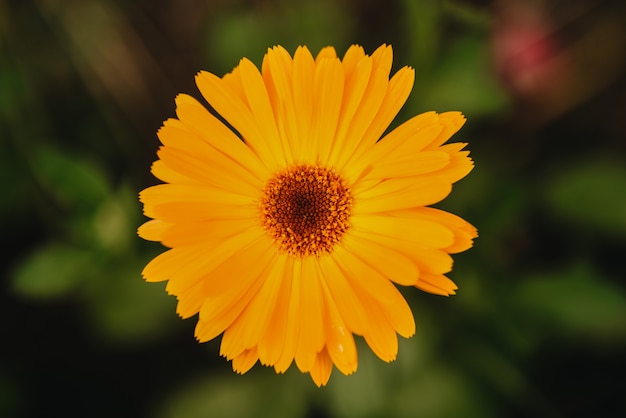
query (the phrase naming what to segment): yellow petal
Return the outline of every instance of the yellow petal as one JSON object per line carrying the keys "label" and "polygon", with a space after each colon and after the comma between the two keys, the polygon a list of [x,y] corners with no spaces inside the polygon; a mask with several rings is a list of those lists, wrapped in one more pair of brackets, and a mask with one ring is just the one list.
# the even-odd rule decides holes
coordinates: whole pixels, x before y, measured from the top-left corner
{"label": "yellow petal", "polygon": [[434,221],[375,214],[367,216],[353,216],[351,220],[352,227],[355,234],[364,236],[372,240],[376,240],[378,236],[384,236],[392,239],[398,241],[399,245],[427,247],[430,248],[445,248],[451,245],[454,241],[454,235],[448,228]]}
{"label": "yellow petal", "polygon": [[324,348],[325,339],[323,318],[325,309],[321,285],[321,278],[316,259],[312,257],[307,257],[302,260],[303,275],[302,275],[300,329],[301,329],[295,359],[297,365],[300,370],[304,372],[308,371],[312,368],[318,353]]}
{"label": "yellow petal", "polygon": [[430,151],[407,155],[401,155],[395,154],[373,165],[373,169],[363,178],[372,179],[381,179],[399,177],[417,176],[431,173],[444,168],[450,164],[450,156],[448,153],[439,151]]}
{"label": "yellow petal", "polygon": [[349,78],[357,64],[366,57],[363,47],[356,45],[351,45],[347,50],[342,60],[347,80]]}
{"label": "yellow petal", "polygon": [[398,348],[398,342],[396,333],[393,327],[390,323],[385,312],[375,303],[367,303],[368,309],[367,308],[369,326],[366,334],[364,334],[364,339],[376,355],[385,362],[389,362],[396,359]]}
{"label": "yellow petal", "polygon": [[290,55],[284,48],[278,46],[270,49],[264,58],[262,68],[262,73],[268,92],[272,106],[280,136],[287,156],[290,163],[294,162],[294,155],[298,155],[297,147],[300,142],[296,111],[294,100],[292,85],[293,75],[293,61]]}
{"label": "yellow petal", "polygon": [[169,225],[162,233],[160,239],[165,246],[172,247],[178,247],[195,245],[203,242],[214,242],[217,244],[225,239],[238,235],[251,228],[251,224],[240,219],[231,220],[226,220],[187,223],[165,224]]}
{"label": "yellow petal", "polygon": [[301,306],[300,303],[302,295],[301,293],[302,283],[302,259],[295,259],[293,263],[291,290],[289,297],[287,313],[285,336],[281,354],[274,365],[274,367],[277,373],[284,373],[289,367],[294,360],[300,333],[302,331],[300,325]]}
{"label": "yellow petal", "polygon": [[443,250],[435,249],[413,248],[407,251],[411,257],[417,264],[422,274],[431,273],[441,274],[449,272],[452,268],[453,261],[451,256]]}
{"label": "yellow petal", "polygon": [[254,347],[245,351],[233,359],[232,360],[232,366],[234,371],[240,374],[243,374],[250,370],[258,360],[258,355],[256,347]]}
{"label": "yellow petal", "polygon": [[139,227],[137,232],[140,237],[147,240],[152,241],[161,241],[163,234],[171,225],[160,220],[149,220],[143,224]]}
{"label": "yellow petal", "polygon": [[[373,68],[369,80],[367,87],[364,91],[358,106],[357,110],[351,120],[348,129],[338,131],[336,140],[341,146],[328,162],[341,170],[351,158],[362,139],[367,132],[381,105],[389,83],[388,75],[379,69]],[[368,66],[363,67],[367,70]]]}
{"label": "yellow petal", "polygon": [[204,284],[200,281],[190,286],[186,289],[182,291],[177,296],[178,302],[176,308],[176,312],[181,318],[186,319],[198,313],[205,301],[206,296],[200,292]]}
{"label": "yellow petal", "polygon": [[454,234],[454,242],[448,247],[444,248],[445,251],[452,254],[467,250],[473,246],[473,239],[477,237],[477,229],[469,223],[458,216],[442,210],[434,208],[423,207],[399,212],[396,216],[405,217],[413,217],[419,219],[428,220],[442,224]]}
{"label": "yellow petal", "polygon": [[[258,344],[259,358],[262,364],[273,366],[279,359],[284,347],[287,331],[287,323],[292,281],[293,269],[293,257],[287,257],[281,279],[279,280],[280,286],[275,302],[274,306],[270,307],[272,314],[270,322],[271,326],[267,327]],[[280,275],[280,270],[275,272]]]}
{"label": "yellow petal", "polygon": [[441,151],[449,152],[450,158],[450,163],[446,166],[437,171],[432,173],[432,175],[442,178],[449,182],[453,183],[465,177],[473,169],[474,165],[473,161],[469,156],[469,151],[455,152],[455,148],[461,148],[466,144],[460,143],[454,143],[452,144],[447,144],[439,148]]}
{"label": "yellow petal", "polygon": [[427,178],[421,178],[417,179],[409,177],[410,178],[395,178],[382,181],[365,190],[358,190],[358,186],[355,186],[354,194],[355,202],[353,210],[354,215],[381,213],[423,206],[428,206],[439,202],[445,198],[452,190],[451,184],[442,180]]}
{"label": "yellow petal", "polygon": [[[405,299],[394,285],[375,270],[361,260],[341,248],[337,248],[332,255],[343,271],[345,272],[348,279],[359,299],[368,301],[367,304],[373,303],[377,303],[385,313],[389,321],[397,332],[401,335],[408,338],[414,334],[415,330],[415,323],[410,309]],[[367,308],[368,305],[363,305]]]}
{"label": "yellow petal", "polygon": [[224,240],[220,242],[209,241],[192,247],[180,247],[175,249],[186,250],[190,252],[195,258],[191,260],[184,259],[185,263],[175,260],[177,262],[170,261],[171,264],[177,264],[177,270],[169,277],[170,281],[167,285],[166,289],[170,294],[178,295],[187,288],[197,282],[203,280],[207,276],[213,274],[214,270],[234,256],[239,253],[241,257],[246,257],[242,250],[253,246],[264,245],[268,246],[264,238],[262,231],[258,229],[249,229],[237,235]]}
{"label": "yellow petal", "polygon": [[239,66],[242,83],[250,109],[260,136],[253,135],[249,136],[244,135],[245,140],[251,143],[253,147],[263,151],[263,156],[267,150],[271,154],[265,158],[264,161],[276,161],[279,167],[284,166],[291,160],[290,151],[287,144],[280,137],[266,87],[262,76],[256,66],[249,59],[243,59]]}
{"label": "yellow petal", "polygon": [[176,223],[193,222],[201,222],[215,220],[227,220],[238,219],[242,221],[249,221],[250,227],[255,226],[255,219],[257,216],[257,208],[244,200],[244,201],[230,205],[207,201],[195,202],[179,202],[165,203],[158,205],[152,205],[144,202],[144,214],[149,217],[158,218],[168,222]]}
{"label": "yellow petal", "polygon": [[361,158],[356,159],[361,166],[368,164],[377,164],[386,161],[389,156],[393,159],[405,157],[408,158],[422,152],[425,148],[439,137],[444,128],[440,122],[440,116],[434,112],[427,112],[416,116],[401,124],[384,137],[372,147],[363,151]]}
{"label": "yellow petal", "polygon": [[328,256],[322,256],[317,260],[321,269],[322,281],[326,285],[330,297],[332,297],[337,307],[339,314],[345,323],[349,331],[362,335],[366,328],[365,314],[364,309],[356,295],[332,257]]}
{"label": "yellow petal", "polygon": [[193,222],[220,219],[249,219],[257,217],[257,208],[252,197],[240,195],[230,191],[221,190],[201,185],[175,184],[160,184],[143,190],[140,194],[140,199],[144,204],[144,212],[146,216],[168,222]]}
{"label": "yellow petal", "polygon": [[174,248],[162,253],[150,261],[143,269],[142,274],[146,281],[151,282],[158,282],[168,280],[184,266],[200,257],[208,248],[201,244],[196,246],[181,248]]}
{"label": "yellow petal", "polygon": [[[328,160],[328,164],[332,166],[336,166],[342,154],[349,146],[348,142],[351,138],[348,134],[350,130],[352,122],[360,105],[369,83],[372,71],[373,63],[370,57],[361,57],[358,62],[344,62],[345,84],[344,95],[339,118],[336,135],[331,153]],[[358,49],[354,53],[358,55]]]}
{"label": "yellow petal", "polygon": [[[226,330],[241,313],[263,284],[270,258],[266,255],[271,249],[265,240],[258,240],[225,261],[203,279],[203,285],[200,292],[207,296],[200,310],[199,322],[196,328],[196,337],[202,342],[211,340]],[[228,358],[234,358],[246,349],[237,341],[233,347],[222,347],[222,355]],[[257,256],[255,263],[246,263],[249,257]],[[228,277],[237,279],[235,281],[223,280]]]}
{"label": "yellow petal", "polygon": [[[316,67],[314,79],[314,97],[310,144],[314,146],[319,154],[319,159],[324,165],[328,160],[334,142],[336,129],[343,98],[344,80],[343,68],[339,59],[324,59]],[[312,161],[317,160],[317,156],[308,154]]]}
{"label": "yellow petal", "polygon": [[391,45],[383,44],[372,53],[371,57],[374,62],[375,68],[386,74],[388,79],[392,67],[393,55],[393,49]]}
{"label": "yellow petal", "polygon": [[[185,130],[192,132],[208,145],[223,154],[224,157],[238,164],[253,175],[267,174],[265,166],[245,143],[227,126],[212,114],[199,102],[195,98],[182,94],[176,97],[177,112],[180,122],[173,120],[167,121],[164,126],[180,127],[181,123]],[[175,143],[169,143],[165,145],[175,146]]]}
{"label": "yellow petal", "polygon": [[339,312],[337,304],[334,299],[324,281],[322,287],[325,296],[326,316],[326,323],[325,332],[327,336],[327,340],[326,347],[332,361],[339,370],[346,375],[352,374],[357,369],[358,361],[356,347],[352,333],[347,327]]}
{"label": "yellow petal", "polygon": [[409,257],[387,246],[382,245],[377,242],[353,236],[352,234],[347,234],[344,238],[343,247],[357,257],[387,278],[399,284],[406,285],[413,285],[417,280],[419,273],[417,266]]}
{"label": "yellow petal", "polygon": [[[225,88],[246,106],[249,107],[249,106],[241,78],[240,71],[240,67],[236,66],[231,72],[226,74],[222,77],[222,81]],[[196,74],[196,82],[198,76]]]}
{"label": "yellow petal", "polygon": [[454,282],[445,276],[441,274],[434,274],[426,273],[421,276],[419,281],[417,282],[415,286],[420,289],[430,293],[446,296],[457,293],[455,292],[458,288]]}
{"label": "yellow petal", "polygon": [[242,313],[235,321],[224,335],[224,338],[231,338],[238,339],[245,348],[249,349],[258,345],[261,338],[271,324],[270,320],[274,311],[273,307],[276,305],[281,287],[283,281],[285,277],[285,268],[287,261],[287,256],[283,255],[277,255],[274,260],[268,271],[263,284],[261,288]]}
{"label": "yellow petal", "polygon": [[253,200],[253,197],[242,194],[235,190],[229,191],[214,188],[208,185],[168,184],[160,184],[144,189],[139,195],[142,202],[147,204],[154,205],[166,204],[175,201],[223,203],[237,205],[242,204],[246,204]]}
{"label": "yellow petal", "polygon": [[[246,103],[238,96],[236,92],[229,88],[229,84],[213,74],[203,71],[196,76],[196,82],[202,94],[212,107],[242,135],[246,143],[266,166],[272,171],[284,164],[284,156],[281,149],[276,152],[280,144],[275,141],[266,141],[258,126],[254,115]],[[234,72],[232,77],[241,77],[240,71]],[[249,90],[251,81],[246,79]]]}
{"label": "yellow petal", "polygon": [[186,176],[197,180],[202,183],[224,190],[229,191],[236,190],[238,193],[254,197],[258,196],[262,187],[260,180],[251,176],[246,172],[240,166],[225,158],[221,154],[210,157],[202,156],[201,151],[194,151],[192,147],[185,151],[170,147],[164,147],[158,151],[158,155],[161,161],[170,168]]}
{"label": "yellow petal", "polygon": [[169,183],[184,184],[201,185],[203,183],[196,179],[186,176],[179,172],[171,168],[164,163],[160,159],[152,163],[151,169],[151,173],[158,179],[165,182]]}
{"label": "yellow petal", "polygon": [[455,133],[463,126],[466,120],[462,113],[453,111],[451,112],[445,112],[439,115],[439,122],[443,128],[441,132],[437,138],[427,146],[431,149],[438,147],[444,143]]}
{"label": "yellow petal", "polygon": [[[364,335],[368,343],[373,340],[380,350],[388,354],[387,357],[381,356],[385,361],[389,361],[394,358],[397,351],[397,336],[391,337],[391,330],[406,338],[413,336],[415,332],[415,321],[409,305],[401,294],[396,289],[394,302],[384,302],[372,295],[362,287],[356,289],[358,295],[361,299],[368,312],[368,330]],[[391,340],[383,344],[379,339],[386,338]]]}
{"label": "yellow petal", "polygon": [[326,59],[332,59],[337,58],[337,56],[335,48],[331,46],[327,46],[327,47],[322,48],[316,57],[316,64],[318,64],[322,61]]}
{"label": "yellow petal", "polygon": [[319,387],[326,385],[330,377],[332,370],[333,364],[329,354],[325,347],[321,352],[317,354],[315,361],[310,371],[310,374],[315,384]]}
{"label": "yellow petal", "polygon": [[375,116],[371,122],[370,126],[358,145],[356,152],[352,157],[356,159],[363,153],[374,145],[378,141],[389,126],[407,100],[412,89],[414,81],[414,69],[407,67],[402,67],[389,81],[388,87],[379,109]]}
{"label": "yellow petal", "polygon": [[[378,248],[374,251],[386,251],[390,253],[386,257],[390,257],[395,254],[407,259],[415,266],[418,273],[414,276],[407,277],[401,282],[391,279],[397,283],[405,285],[414,285],[419,276],[423,273],[430,273],[441,274],[449,272],[452,267],[452,258],[446,251],[434,248],[429,248],[413,245],[404,245],[402,241],[397,240],[388,236],[378,235],[375,239],[352,232],[350,239],[363,242],[372,252],[372,248]],[[369,263],[375,268],[375,262]],[[382,268],[378,267],[378,270],[382,272]],[[367,261],[366,256],[361,258]],[[373,252],[370,257],[374,256]]]}
{"label": "yellow petal", "polygon": [[173,148],[191,155],[209,164],[219,164],[230,176],[236,176],[252,184],[258,182],[259,175],[268,175],[267,169],[246,144],[227,127],[194,99],[185,95],[179,95],[176,100],[177,106],[176,110],[181,120],[169,119],[163,123],[157,134],[162,144],[167,148]]}
{"label": "yellow petal", "polygon": [[385,305],[397,302],[397,297],[402,297],[390,280],[364,261],[340,246],[338,246],[330,256],[332,257],[344,273],[349,282],[354,289],[360,288],[371,296]]}
{"label": "yellow petal", "polygon": [[313,112],[313,96],[314,72],[315,64],[312,55],[306,47],[299,47],[294,54],[293,69],[293,90],[295,113],[297,120],[298,138],[297,146],[293,152],[293,158],[296,163],[302,163],[307,155],[305,146],[308,147],[310,141],[315,141],[310,136],[310,132],[311,120]]}

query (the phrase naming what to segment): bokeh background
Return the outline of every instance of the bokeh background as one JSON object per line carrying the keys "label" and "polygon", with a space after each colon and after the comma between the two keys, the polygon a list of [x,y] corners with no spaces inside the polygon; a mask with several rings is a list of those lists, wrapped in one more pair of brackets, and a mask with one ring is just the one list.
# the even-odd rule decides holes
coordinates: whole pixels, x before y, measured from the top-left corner
{"label": "bokeh background", "polygon": [[[626,7],[621,0],[501,0],[497,1],[375,0],[136,0],[0,0],[0,417],[311,417],[609,417],[626,415],[626,79]],[[444,298],[409,289],[404,291],[417,319],[417,335],[401,342],[398,360],[386,365],[361,344],[359,371],[347,378],[335,370],[327,387],[319,389],[293,366],[283,377],[258,365],[244,376],[236,375],[218,354],[219,340],[199,345],[193,338],[194,319],[182,321],[175,314],[175,299],[164,292],[164,284],[145,284],[139,272],[163,248],[140,240],[134,231],[143,221],[137,191],[157,181],[148,173],[158,145],[155,133],[164,119],[174,116],[174,96],[181,91],[200,97],[193,80],[200,68],[224,75],[245,55],[258,64],[268,47],[282,43],[292,54],[300,43],[314,51],[333,44],[341,55],[354,42],[371,52],[383,42],[394,45],[395,70],[406,64],[416,68],[416,87],[396,123],[425,110],[462,110],[469,122],[453,140],[469,142],[476,168],[441,205],[477,225],[480,235],[473,249],[457,256],[451,276],[461,288],[455,297]]]}

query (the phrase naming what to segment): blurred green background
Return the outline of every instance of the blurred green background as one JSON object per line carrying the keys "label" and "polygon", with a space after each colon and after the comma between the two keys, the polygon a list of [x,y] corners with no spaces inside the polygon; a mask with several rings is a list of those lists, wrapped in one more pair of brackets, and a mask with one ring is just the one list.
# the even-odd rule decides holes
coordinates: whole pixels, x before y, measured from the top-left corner
{"label": "blurred green background", "polygon": [[[21,1],[0,0],[0,236],[2,240],[0,311],[0,417],[311,417],[597,417],[626,415],[626,275],[623,268],[626,247],[626,13],[623,2],[595,0],[492,1],[378,0],[205,0],[55,0]],[[297,45],[307,44],[313,52],[333,44],[341,55],[354,42],[371,52],[382,43],[394,44],[396,70],[405,64],[416,68],[416,88],[395,124],[423,110],[461,110],[470,120],[453,140],[469,142],[476,168],[441,205],[475,224],[481,233],[474,248],[457,256],[452,278],[461,287],[456,297],[444,298],[409,289],[404,291],[417,320],[417,336],[401,341],[398,361],[385,365],[361,344],[359,372],[347,378],[335,370],[327,387],[319,389],[293,366],[283,377],[260,365],[241,377],[218,354],[219,340],[200,345],[193,340],[194,320],[181,321],[175,314],[175,299],[166,295],[162,284],[146,284],[139,275],[144,265],[163,249],[136,237],[135,228],[143,222],[137,191],[157,182],[148,172],[158,146],[156,131],[164,119],[174,116],[174,96],[181,91],[197,96],[193,75],[202,68],[221,75],[230,71],[244,55],[259,64],[267,48],[280,43],[293,53]]]}

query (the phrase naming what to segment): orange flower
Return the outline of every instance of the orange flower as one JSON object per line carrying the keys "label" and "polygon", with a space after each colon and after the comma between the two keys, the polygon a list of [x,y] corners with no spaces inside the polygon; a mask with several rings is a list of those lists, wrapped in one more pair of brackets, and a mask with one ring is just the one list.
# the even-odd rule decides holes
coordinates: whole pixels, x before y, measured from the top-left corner
{"label": "orange flower", "polygon": [[440,295],[453,294],[457,286],[444,275],[452,269],[451,254],[470,248],[477,229],[457,216],[429,207],[449,195],[453,183],[467,175],[474,165],[462,143],[443,144],[463,125],[465,118],[458,112],[420,114],[380,138],[405,102],[413,86],[414,70],[404,66],[391,79],[392,49],[384,44],[369,57],[360,46],[351,46],[341,61],[332,47],[325,48],[314,58],[306,47],[299,47],[292,58],[282,46],[269,49],[260,71],[245,57],[231,73],[221,77],[202,71],[195,78],[202,95],[225,123],[188,94],[176,97],[178,119],[168,119],[157,133],[162,144],[151,172],[165,183],[144,189],[140,195],[148,221],[138,229],[141,238],[160,242],[170,249],[152,260],[142,272],[148,282],[169,281],[166,290],[178,298],[177,312],[185,319],[199,313],[195,334],[200,342],[208,341],[222,334],[221,352],[240,374],[248,370],[258,361],[282,374],[294,361],[301,372],[308,372],[318,386],[327,383],[334,364],[346,376],[358,369],[354,335],[362,336],[378,357],[387,362],[396,359],[398,347],[397,334],[408,338],[416,332],[412,312],[395,285],[411,286]]}

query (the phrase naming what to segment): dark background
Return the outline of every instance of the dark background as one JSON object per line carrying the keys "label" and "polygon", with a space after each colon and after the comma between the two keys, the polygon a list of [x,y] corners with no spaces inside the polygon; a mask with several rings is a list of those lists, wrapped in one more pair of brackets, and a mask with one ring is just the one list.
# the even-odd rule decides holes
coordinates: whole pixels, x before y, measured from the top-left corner
{"label": "dark background", "polygon": [[[334,1],[249,0],[177,1],[66,0],[0,1],[0,236],[3,242],[0,269],[0,417],[255,417],[597,417],[626,415],[626,286],[623,260],[626,247],[626,11],[622,1],[565,0],[521,1],[350,0]],[[443,298],[403,288],[417,319],[417,335],[401,342],[398,361],[385,365],[360,343],[358,373],[347,378],[335,370],[327,387],[319,389],[293,366],[283,377],[260,365],[241,377],[218,354],[219,340],[200,345],[193,338],[194,319],[183,321],[175,315],[175,300],[164,292],[164,284],[145,284],[139,271],[162,247],[139,240],[134,230],[144,221],[136,192],[157,181],[148,173],[158,145],[155,133],[164,119],[174,116],[174,96],[181,91],[199,97],[193,78],[201,68],[223,75],[245,55],[259,65],[267,47],[280,43],[292,53],[303,43],[314,52],[333,44],[340,55],[354,42],[371,52],[383,42],[394,45],[394,69],[408,64],[416,69],[416,87],[395,124],[423,110],[461,110],[469,122],[452,140],[468,142],[477,167],[440,206],[476,224],[480,234],[474,248],[458,256],[451,276],[461,288],[455,297]]]}

